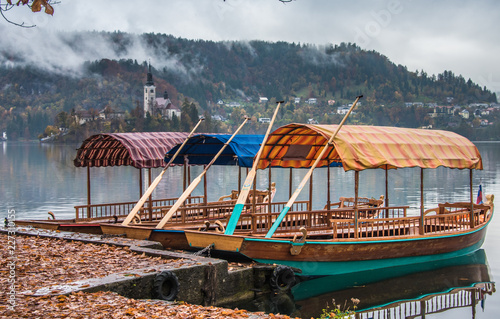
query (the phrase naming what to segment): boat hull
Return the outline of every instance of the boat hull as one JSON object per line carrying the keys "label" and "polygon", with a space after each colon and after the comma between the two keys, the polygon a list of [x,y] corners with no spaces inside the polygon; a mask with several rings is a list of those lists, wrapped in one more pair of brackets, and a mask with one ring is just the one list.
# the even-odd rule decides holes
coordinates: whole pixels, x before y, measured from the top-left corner
{"label": "boat hull", "polygon": [[[414,238],[338,240],[325,241],[313,240],[302,243],[294,243],[290,240],[282,239],[273,239],[215,234],[205,234],[186,231],[187,242],[192,246],[201,248],[213,244],[214,249],[237,252],[255,261],[270,264],[281,264],[300,269],[302,275],[312,276],[319,275],[334,275],[352,272],[353,270],[361,271],[420,263],[457,257],[471,253],[480,248],[484,240],[487,225],[471,231],[447,235],[414,237]],[[291,248],[299,248],[300,252],[296,254],[291,254]]]}
{"label": "boat hull", "polygon": [[16,226],[31,227],[50,230],[75,232],[91,234],[103,234],[99,223],[76,223],[72,220],[50,220],[46,221],[34,220],[20,220],[16,222]]}
{"label": "boat hull", "polygon": [[103,222],[100,226],[104,235],[126,236],[128,238],[142,240],[149,240],[153,228],[148,227],[134,226],[124,226],[120,224],[104,224]]}
{"label": "boat hull", "polygon": [[193,248],[189,246],[184,232],[183,230],[160,230],[155,229],[151,233],[149,240],[154,241],[161,243],[164,248],[179,250],[192,250]]}

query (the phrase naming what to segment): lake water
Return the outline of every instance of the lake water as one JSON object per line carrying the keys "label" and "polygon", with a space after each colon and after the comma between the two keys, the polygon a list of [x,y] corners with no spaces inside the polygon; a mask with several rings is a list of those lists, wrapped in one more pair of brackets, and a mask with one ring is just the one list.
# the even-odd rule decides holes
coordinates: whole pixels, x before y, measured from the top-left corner
{"label": "lake water", "polygon": [[[0,144],[0,217],[4,218],[9,210],[15,210],[16,219],[46,219],[48,210],[54,212],[57,218],[74,218],[74,206],[87,204],[87,168],[75,168],[73,163],[78,145],[63,145],[7,142]],[[401,292],[395,291],[384,303],[400,299],[411,299],[402,291],[422,287],[421,294],[432,296],[432,289],[438,290],[444,288],[424,288],[423,280],[437,282],[441,280],[448,290],[458,285],[452,279],[472,278],[487,265],[489,281],[500,275],[500,231],[500,219],[496,215],[490,225],[482,251],[466,260],[450,261],[450,264],[425,267],[420,279],[414,278],[419,274],[402,274],[395,270],[366,274],[367,282],[346,282],[339,286],[347,278],[331,278],[322,280],[323,285],[316,284],[316,291],[304,283],[294,289],[293,296],[283,297],[275,303],[281,303],[294,314],[306,317],[319,316],[321,309],[316,313],[308,308],[325,308],[327,303],[331,306],[331,299],[340,300],[338,295],[344,293],[346,298],[365,296],[371,290],[352,290],[352,286],[372,289],[371,295],[387,295],[387,286],[374,286],[373,282],[405,287]],[[139,189],[139,170],[129,167],[91,168],[91,198],[93,204],[129,201],[136,201],[140,198]],[[470,197],[469,180],[469,170],[438,169],[424,171],[425,208],[431,208],[441,202],[468,201]],[[420,169],[415,169],[389,170],[389,198],[391,205],[410,205],[410,214],[418,214],[420,203]],[[476,143],[483,159],[484,170],[473,172],[474,190],[474,201],[479,183],[483,185],[483,192],[500,198],[500,143]],[[500,311],[500,293],[494,293],[479,303],[474,313],[471,307],[460,306],[425,317],[447,318],[498,318]],[[238,188],[238,168],[214,166],[207,172],[208,200],[215,200]],[[168,170],[159,186],[153,193],[153,198],[165,198],[178,197],[182,192],[183,171],[181,167],[173,167]],[[360,196],[377,198],[385,192],[385,173],[382,169],[360,172]],[[354,196],[354,174],[338,168],[332,168],[330,174],[332,202],[340,196]],[[327,170],[322,168],[316,170],[313,176],[313,208],[321,208],[326,204]],[[272,169],[272,180],[277,184],[277,192],[274,201],[287,201],[289,196],[288,182],[290,171],[286,169]],[[268,188],[268,171],[259,171],[257,189]],[[295,170],[292,178],[294,187],[298,185],[306,170]],[[196,177],[202,171],[202,167],[192,167],[191,178]],[[309,196],[307,186],[298,199],[307,200]],[[144,172],[143,190],[147,188],[147,171]],[[203,195],[202,183],[193,194]],[[162,169],[153,169],[152,174],[154,179]],[[447,269],[448,278],[440,274],[440,269]],[[260,303],[269,306],[269,301]],[[337,289],[336,293],[327,289]],[[390,318],[400,318],[396,314]]]}

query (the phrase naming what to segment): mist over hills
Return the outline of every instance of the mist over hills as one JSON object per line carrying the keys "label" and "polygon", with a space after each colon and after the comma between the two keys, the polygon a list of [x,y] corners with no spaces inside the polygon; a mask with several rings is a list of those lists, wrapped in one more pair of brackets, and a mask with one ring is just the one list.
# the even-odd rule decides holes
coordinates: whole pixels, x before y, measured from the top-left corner
{"label": "mist over hills", "polygon": [[[132,34],[120,32],[78,32],[74,33],[49,33],[42,37],[0,38],[0,130],[8,130],[7,125],[16,121],[18,127],[29,126],[30,134],[20,133],[31,137],[43,131],[45,126],[52,123],[57,113],[91,109],[102,110],[107,106],[129,112],[142,104],[148,62],[152,64],[154,81],[159,95],[167,91],[173,103],[180,106],[186,101],[196,104],[199,114],[222,116],[229,119],[229,124],[216,126],[216,130],[230,130],[235,109],[216,104],[219,100],[239,103],[248,115],[267,118],[274,107],[257,103],[260,97],[267,97],[270,101],[283,100],[288,102],[277,123],[304,122],[312,117],[320,122],[335,123],[338,117],[335,113],[336,107],[352,102],[356,95],[364,94],[363,109],[351,120],[364,124],[388,125],[416,127],[429,124],[424,115],[420,121],[399,116],[386,120],[374,114],[377,108],[405,107],[405,102],[419,102],[432,105],[456,105],[466,107],[473,103],[497,103],[496,94],[449,70],[437,75],[428,75],[425,70],[411,71],[404,66],[395,64],[379,52],[362,50],[354,44],[344,43],[320,46],[296,43],[253,41],[232,41],[218,42],[178,38],[163,34]],[[317,98],[315,106],[303,104],[308,98]],[[293,103],[293,97],[300,97],[302,102],[298,104]],[[327,103],[335,100],[334,106]],[[32,123],[28,126],[28,117]]]}

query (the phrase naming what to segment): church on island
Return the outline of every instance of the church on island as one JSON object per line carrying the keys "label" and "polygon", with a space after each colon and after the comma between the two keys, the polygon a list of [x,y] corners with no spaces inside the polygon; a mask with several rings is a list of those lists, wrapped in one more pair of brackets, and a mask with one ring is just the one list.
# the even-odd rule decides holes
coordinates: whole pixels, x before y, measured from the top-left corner
{"label": "church on island", "polygon": [[151,69],[150,63],[148,67],[147,79],[146,83],[144,87],[144,117],[147,117],[148,112],[152,116],[160,115],[164,119],[172,120],[174,114],[180,121],[181,111],[178,107],[174,106],[168,96],[167,90],[165,91],[162,98],[156,98],[156,87],[154,84]]}

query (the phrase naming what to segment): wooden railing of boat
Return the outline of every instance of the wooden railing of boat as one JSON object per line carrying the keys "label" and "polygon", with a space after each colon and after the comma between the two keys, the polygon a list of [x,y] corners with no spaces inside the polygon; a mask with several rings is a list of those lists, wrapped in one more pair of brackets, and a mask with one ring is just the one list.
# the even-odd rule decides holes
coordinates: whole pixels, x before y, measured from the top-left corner
{"label": "wooden railing of boat", "polygon": [[[356,223],[356,219],[342,220],[331,220],[333,227],[332,238],[349,238],[392,237],[409,237],[430,234],[436,234],[465,231],[471,229],[470,217],[471,203],[446,203],[444,204],[439,204],[437,208],[430,209],[425,212],[423,218],[423,228],[421,216],[397,217],[368,219],[370,218],[359,218]],[[475,227],[479,227],[485,224],[491,215],[491,206],[485,205],[474,205]],[[401,207],[406,210],[407,207]]]}
{"label": "wooden railing of boat", "polygon": [[[75,206],[76,218],[76,222],[91,221],[96,221],[111,220],[116,218],[121,219],[125,218],[135,206],[136,202],[123,202],[119,203],[112,203],[88,205]],[[140,214],[141,220],[152,221],[160,220],[163,216],[163,210],[170,208],[178,198],[171,198],[169,199],[159,199],[150,201],[152,202],[151,210],[147,201],[142,209],[141,207]],[[199,204],[203,203],[203,196],[192,196],[186,201],[188,205],[193,204]]]}
{"label": "wooden railing of boat", "polygon": [[[362,207],[355,209],[351,207],[312,211],[295,209],[287,214],[276,231],[274,237],[281,238],[291,237],[302,233],[301,228],[306,228],[308,238],[327,239],[369,238],[380,237],[408,237],[429,234],[435,234],[466,231],[471,229],[470,217],[471,203],[446,203],[439,204],[437,208],[427,210],[423,217],[423,225],[421,216],[407,216],[408,206],[374,207]],[[277,204],[270,213],[264,212],[253,214],[242,214],[236,228],[240,233],[256,236],[262,236],[266,234],[270,225],[275,221],[280,211]],[[474,224],[476,228],[485,224],[491,215],[492,206],[486,205],[474,205]]]}
{"label": "wooden railing of boat", "polygon": [[[232,212],[238,192],[234,191],[228,196],[223,196],[216,202],[203,203],[204,196],[190,196],[186,201],[172,217],[172,223],[187,223],[204,218],[213,219],[217,219],[224,218]],[[124,202],[120,203],[112,203],[88,205],[75,206],[76,215],[75,222],[99,221],[104,222],[109,221],[116,222],[124,219],[135,206],[137,202]],[[177,198],[171,198],[169,199],[159,199],[146,202],[143,207],[139,210],[138,218],[133,221],[148,222],[159,222],[177,200]],[[278,206],[282,208],[284,204],[277,206],[266,202],[271,195],[269,191],[258,191],[251,191],[250,198],[255,195],[256,201],[259,206],[255,211],[261,211],[263,203],[267,208],[271,205],[273,211]],[[307,209],[303,202],[295,208],[297,209]],[[246,211],[254,210],[254,206],[247,206]]]}
{"label": "wooden railing of boat", "polygon": [[[225,201],[209,203],[209,205],[187,205],[184,207],[180,207],[176,213],[172,217],[169,222],[170,225],[176,224],[180,225],[189,224],[198,221],[209,221],[209,222],[218,220],[223,222],[224,226],[232,211],[236,200],[225,200]],[[269,207],[271,207],[271,211],[278,215],[280,211],[287,204],[284,202],[278,202],[276,203],[256,203],[255,208],[256,213],[253,213],[254,209],[254,205],[250,204],[246,205],[242,213],[242,217],[267,214]],[[308,210],[309,201],[297,201],[292,207],[291,211],[300,210],[298,211]],[[240,228],[251,229],[251,225],[246,222],[240,223]]]}

